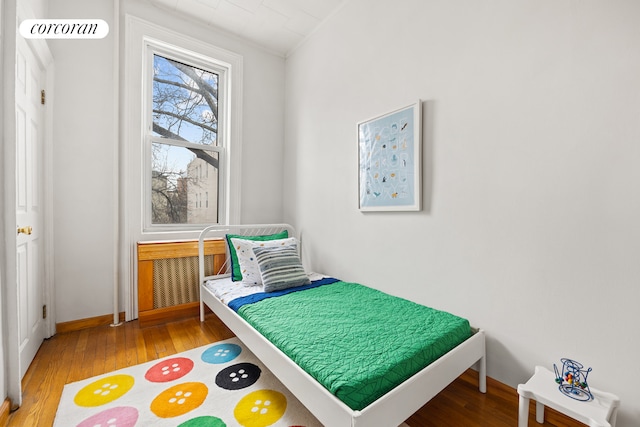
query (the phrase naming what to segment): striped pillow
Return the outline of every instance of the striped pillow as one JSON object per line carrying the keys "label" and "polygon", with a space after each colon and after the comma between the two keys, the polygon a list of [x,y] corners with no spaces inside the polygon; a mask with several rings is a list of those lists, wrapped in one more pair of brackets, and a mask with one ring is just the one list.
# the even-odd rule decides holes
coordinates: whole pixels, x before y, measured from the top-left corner
{"label": "striped pillow", "polygon": [[231,242],[236,251],[237,263],[240,267],[242,284],[248,286],[262,285],[261,275],[255,254],[252,249],[255,247],[263,247],[284,246],[296,244],[297,239],[292,237],[284,239],[261,241],[255,241],[232,238]]}
{"label": "striped pillow", "polygon": [[290,245],[288,246],[264,247],[254,247],[253,251],[256,256],[265,292],[272,292],[293,287],[305,285],[311,283],[305,271],[297,252],[296,245]]}

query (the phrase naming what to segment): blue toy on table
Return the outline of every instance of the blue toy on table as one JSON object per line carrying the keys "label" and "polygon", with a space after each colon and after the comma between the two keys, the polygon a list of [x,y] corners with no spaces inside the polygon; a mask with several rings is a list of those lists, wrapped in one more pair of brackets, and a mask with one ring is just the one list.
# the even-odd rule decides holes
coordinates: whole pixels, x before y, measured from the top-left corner
{"label": "blue toy on table", "polygon": [[592,368],[584,369],[583,365],[573,360],[565,358],[561,358],[562,369],[559,373],[558,367],[554,364],[554,369],[556,378],[555,380],[559,385],[559,390],[566,395],[574,399],[581,401],[589,401],[593,399],[593,396],[587,383],[588,374],[591,372]]}

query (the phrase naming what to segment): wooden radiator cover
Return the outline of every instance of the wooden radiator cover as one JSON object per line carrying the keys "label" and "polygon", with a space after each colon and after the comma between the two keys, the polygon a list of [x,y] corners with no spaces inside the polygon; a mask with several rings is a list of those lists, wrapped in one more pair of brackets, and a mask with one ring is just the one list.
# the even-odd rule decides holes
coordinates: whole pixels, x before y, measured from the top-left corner
{"label": "wooden radiator cover", "polygon": [[[186,240],[184,241],[156,242],[138,242],[137,246],[138,268],[138,317],[141,327],[165,322],[185,317],[195,316],[199,315],[198,240]],[[205,241],[205,274],[212,274],[221,270],[224,264],[226,251],[224,239],[213,239]]]}

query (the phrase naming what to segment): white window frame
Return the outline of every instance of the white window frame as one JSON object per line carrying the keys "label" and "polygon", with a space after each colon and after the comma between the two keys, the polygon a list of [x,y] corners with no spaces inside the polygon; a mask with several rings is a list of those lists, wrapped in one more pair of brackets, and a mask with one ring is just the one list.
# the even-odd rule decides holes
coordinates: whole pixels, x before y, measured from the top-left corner
{"label": "white window frame", "polygon": [[125,57],[125,71],[123,119],[125,135],[122,139],[123,169],[121,192],[126,206],[121,212],[128,224],[127,229],[136,240],[176,239],[195,238],[202,225],[151,225],[151,140],[149,136],[153,121],[150,113],[152,106],[152,84],[149,78],[153,65],[153,53],[183,61],[189,64],[216,72],[224,71],[224,82],[219,82],[219,90],[223,92],[225,106],[221,104],[219,122],[221,131],[218,137],[223,150],[219,179],[220,203],[218,224],[235,224],[240,222],[242,129],[242,95],[243,59],[240,55],[127,14],[126,18]]}
{"label": "white window frame", "polygon": [[[166,231],[200,230],[205,226],[211,224],[152,224],[152,173],[151,156],[153,143],[165,144],[169,143],[174,146],[191,147],[218,153],[219,166],[218,171],[218,223],[227,224],[229,197],[226,182],[229,178],[229,168],[227,150],[234,142],[229,139],[230,132],[225,128],[230,125],[229,114],[230,104],[229,93],[231,64],[151,38],[145,36],[144,43],[145,55],[146,59],[143,66],[143,127],[145,134],[144,140],[143,191],[145,202],[143,209],[143,232]],[[218,75],[218,119],[217,146],[211,146],[183,142],[153,135],[153,95],[152,82],[154,55],[165,57]]]}

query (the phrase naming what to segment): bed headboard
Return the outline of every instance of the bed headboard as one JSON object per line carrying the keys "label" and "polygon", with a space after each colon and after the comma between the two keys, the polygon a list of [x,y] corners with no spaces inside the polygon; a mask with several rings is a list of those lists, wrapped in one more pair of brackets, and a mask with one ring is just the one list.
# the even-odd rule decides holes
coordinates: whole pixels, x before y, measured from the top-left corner
{"label": "bed headboard", "polygon": [[[228,271],[230,267],[229,251],[226,248],[226,254],[225,261],[221,268],[211,276],[205,276],[204,267],[204,242],[208,239],[224,239],[227,234],[247,236],[255,236],[275,234],[287,230],[289,237],[299,238],[295,232],[295,230],[290,224],[260,224],[238,225],[217,225],[208,226],[200,233],[198,245],[199,261],[199,272],[200,284],[211,278],[218,277],[224,277],[229,275]],[[298,251],[301,250],[299,242]]]}

